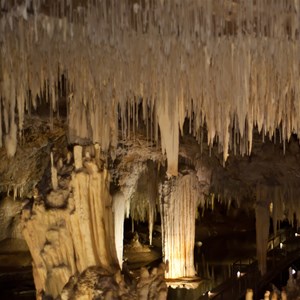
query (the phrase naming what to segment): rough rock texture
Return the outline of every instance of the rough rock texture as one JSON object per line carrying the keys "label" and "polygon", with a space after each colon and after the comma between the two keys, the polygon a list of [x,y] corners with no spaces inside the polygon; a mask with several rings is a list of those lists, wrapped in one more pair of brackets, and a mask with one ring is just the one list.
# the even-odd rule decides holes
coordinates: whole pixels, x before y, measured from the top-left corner
{"label": "rough rock texture", "polygon": [[[127,181],[125,172],[118,177],[119,186],[124,195],[127,215],[131,212],[134,219],[149,219],[149,241],[155,216],[157,195],[151,192],[146,200],[141,192],[149,166],[142,155],[151,153],[147,158],[156,162],[158,170],[161,162],[165,165],[164,173],[170,178],[177,175],[183,158],[198,172],[207,159],[200,160],[202,148],[207,146],[214,159],[207,164],[213,168],[211,198],[240,203],[241,199],[254,199],[258,185],[265,191],[259,201],[267,202],[270,197],[274,198],[273,222],[275,227],[280,219],[286,217],[291,221],[294,215],[299,219],[299,149],[292,149],[288,159],[275,159],[272,152],[267,151],[268,159],[259,152],[259,159],[255,162],[255,139],[253,134],[257,129],[264,139],[266,135],[280,142],[285,153],[292,134],[300,134],[300,106],[299,71],[299,0],[257,1],[166,0],[140,1],[51,1],[47,0],[17,1],[2,0],[0,10],[0,134],[1,158],[5,157],[0,166],[1,181],[0,190],[16,197],[35,197],[34,192],[48,166],[53,144],[59,144],[56,137],[66,143],[65,132],[69,143],[91,144],[96,142],[112,161],[118,156],[119,140],[124,145],[137,136],[142,126],[148,144],[155,143],[156,149],[143,144],[141,154],[135,156],[123,155],[124,165],[128,159],[135,161],[128,168],[131,180]],[[45,208],[63,209],[68,192],[59,187],[58,162],[51,160],[51,185],[54,192],[48,193],[49,185],[43,188]],[[198,156],[183,157],[180,149],[183,136],[188,135],[198,147]],[[35,109],[39,118],[50,120],[35,131],[28,125]],[[99,245],[96,226],[90,241],[84,240],[94,251]],[[63,135],[56,131],[55,120],[66,116],[66,127],[62,129]],[[80,173],[72,179],[86,185],[86,178]],[[80,171],[82,163],[75,154],[75,169]],[[87,207],[76,198],[75,203],[87,214]],[[240,157],[252,153],[253,164]],[[149,192],[157,187],[156,181],[146,185]],[[30,136],[40,136],[35,143],[30,144]],[[202,179],[206,191],[210,179]],[[91,171],[95,166],[86,164],[85,169]],[[87,222],[83,218],[82,227],[87,229]],[[228,169],[220,169],[226,160]],[[96,222],[92,211],[87,215]],[[246,204],[253,209],[253,200]],[[232,159],[231,154],[241,156]]]}
{"label": "rough rock texture", "polygon": [[90,300],[94,299],[105,300],[111,300],[115,299],[126,300],[165,300],[167,296],[167,286],[164,280],[164,272],[165,270],[164,265],[160,265],[158,268],[154,268],[150,273],[146,268],[142,268],[138,281],[133,285],[127,285],[124,280],[123,276],[120,272],[112,273],[100,267],[90,267],[80,274],[72,277],[61,293],[60,300],[67,300],[75,299]]}
{"label": "rough rock texture", "polygon": [[35,0],[18,2],[1,0],[0,42],[1,47],[0,64],[1,109],[0,144],[5,145],[8,154],[12,157],[16,153],[18,131],[22,131],[26,112],[40,105],[39,101],[48,103],[50,118],[60,113],[59,104],[62,97],[68,98],[68,136],[72,143],[98,142],[105,151],[117,147],[119,125],[122,131],[122,137],[130,138],[139,124],[138,106],[141,106],[149,137],[156,141],[161,140],[161,149],[168,157],[167,172],[169,176],[177,175],[179,142],[186,116],[190,119],[189,131],[201,143],[202,127],[207,126],[207,143],[211,146],[218,140],[218,150],[225,162],[231,149],[242,154],[252,153],[253,129],[256,125],[259,131],[271,135],[280,127],[282,140],[288,140],[293,133],[299,134],[300,107],[298,82],[300,77],[297,67],[299,63],[299,0],[289,2],[285,0],[271,1],[238,1],[232,0],[214,1],[206,0],[200,1],[190,0],[186,2],[169,0],[137,1],[99,1],[91,2],[72,0],[64,2]]}
{"label": "rough rock texture", "polygon": [[51,149],[55,147],[57,154],[66,155],[65,151],[67,148],[67,139],[65,133],[64,126],[62,121],[55,121],[51,130],[50,127],[49,122],[42,117],[27,116],[24,121],[25,121],[19,145],[16,151],[14,158],[9,158],[2,147],[0,150],[0,155],[1,159],[0,170],[1,178],[0,187],[0,191],[8,194],[15,199],[27,197],[30,198],[35,196],[36,188],[47,171],[49,166]]}
{"label": "rough rock texture", "polygon": [[163,247],[164,259],[168,267],[166,274],[166,279],[174,279],[184,277],[193,277],[196,273],[194,266],[194,253],[195,231],[195,222],[199,190],[198,187],[198,183],[196,175],[192,173],[183,175],[180,175],[176,178],[170,180],[164,183],[161,194],[161,208]]}
{"label": "rough rock texture", "polygon": [[[102,265],[108,269],[118,262],[113,248],[114,234],[108,171],[112,173],[115,189],[123,193],[124,203],[114,209],[121,230],[124,215],[138,221],[148,220],[150,244],[157,207],[159,182],[165,183],[165,190],[162,194],[161,217],[163,221],[164,249],[171,276],[193,276],[192,254],[194,231],[194,218],[198,205],[210,202],[212,210],[216,200],[227,202],[229,208],[233,200],[240,206],[253,211],[254,203],[273,204],[272,218],[275,233],[278,221],[286,218],[291,222],[300,219],[299,198],[299,148],[292,134],[300,134],[299,41],[300,21],[300,0],[286,1],[187,0],[61,1],[44,0],[20,1],[0,0],[0,191],[14,198],[28,198],[35,203],[28,205],[23,214],[24,233],[33,257],[35,280],[38,289],[57,296],[69,276],[92,265]],[[73,167],[67,155],[67,145],[73,143],[89,145],[98,143],[97,149],[86,150],[83,160],[80,146],[75,147],[74,157],[75,169],[71,179],[69,175]],[[258,230],[258,252],[263,271],[267,230],[261,236]],[[189,175],[180,173],[182,165],[197,174],[199,191],[193,190]],[[257,147],[256,136],[264,140],[266,136],[280,143],[280,147],[269,144]],[[267,213],[257,211],[257,224],[267,220]],[[118,258],[121,265],[122,233],[118,237]],[[181,225],[186,223],[182,215],[189,220],[186,228],[180,228],[174,220],[175,215]],[[55,126],[62,115],[67,126]],[[177,258],[180,262],[180,272],[175,271]],[[175,258],[176,244],[182,252]],[[54,155],[57,151],[64,152],[59,159]],[[105,153],[103,161],[99,154],[100,150]],[[173,231],[180,234],[178,239],[173,236]],[[144,140],[138,139],[141,130]]]}
{"label": "rough rock texture", "polygon": [[[43,292],[54,297],[58,295],[71,276],[77,272],[81,272],[88,267],[98,265],[112,271],[117,269],[117,260],[114,241],[112,206],[112,201],[109,191],[109,175],[106,169],[99,170],[95,161],[89,158],[85,158],[81,169],[74,170],[70,178],[62,178],[58,189],[49,193],[46,199],[41,198],[35,199],[32,206],[28,205],[23,211],[23,233],[33,258],[33,271],[36,288],[39,293]],[[64,176],[69,175],[64,172],[70,167],[66,165],[60,171]]]}
{"label": "rough rock texture", "polygon": [[23,239],[20,219],[22,207],[24,205],[21,201],[17,201],[10,197],[6,197],[0,201],[0,241],[5,240],[3,239],[10,238]]}
{"label": "rough rock texture", "polygon": [[28,208],[23,211],[23,223],[24,225],[23,234],[27,243],[33,259],[33,275],[37,294],[44,292],[48,295],[55,297],[60,293],[65,284],[76,271],[74,247],[71,234],[69,228],[70,227],[69,212],[62,209],[46,209],[43,203],[34,203],[32,208]]}

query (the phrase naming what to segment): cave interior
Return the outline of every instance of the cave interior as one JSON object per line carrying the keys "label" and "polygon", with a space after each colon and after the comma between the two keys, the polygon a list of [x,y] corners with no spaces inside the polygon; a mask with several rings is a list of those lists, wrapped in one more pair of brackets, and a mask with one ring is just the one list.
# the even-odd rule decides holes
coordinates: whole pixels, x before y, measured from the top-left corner
{"label": "cave interior", "polygon": [[[193,300],[212,288],[207,282],[222,282],[227,277],[219,275],[227,268],[229,277],[233,275],[231,267],[236,260],[255,257],[260,275],[268,274],[268,252],[271,247],[284,247],[277,237],[290,232],[300,236],[300,149],[299,144],[300,122],[300,1],[277,0],[123,0],[0,0],[0,275],[0,284],[14,290],[10,274],[28,268],[33,286],[33,299],[162,299],[193,299],[180,291],[178,296],[167,287],[196,290]],[[300,295],[299,276],[285,283],[291,299]],[[199,285],[205,286],[199,293]]]}

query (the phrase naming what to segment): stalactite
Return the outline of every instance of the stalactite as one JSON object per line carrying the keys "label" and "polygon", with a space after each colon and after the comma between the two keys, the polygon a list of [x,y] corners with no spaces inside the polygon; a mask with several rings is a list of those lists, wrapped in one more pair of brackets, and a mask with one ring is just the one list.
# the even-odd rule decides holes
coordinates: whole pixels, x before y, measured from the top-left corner
{"label": "stalactite", "polygon": [[[208,144],[210,148],[217,139],[225,162],[231,147],[242,154],[250,154],[252,147],[252,131],[255,126],[265,134],[273,135],[277,127],[281,127],[282,141],[288,140],[293,132],[298,134],[300,129],[299,80],[300,74],[296,66],[300,64],[299,53],[299,0],[288,7],[283,0],[271,4],[260,1],[224,1],[218,2],[190,0],[186,3],[155,0],[142,5],[128,1],[120,4],[95,1],[84,7],[72,1],[64,2],[60,5],[50,4],[46,16],[42,1],[31,1],[12,7],[8,1],[2,1],[1,23],[1,93],[3,108],[1,115],[4,124],[5,142],[10,157],[16,152],[17,130],[22,131],[24,108],[29,112],[29,106],[36,107],[36,97],[46,81],[48,91],[45,95],[52,111],[56,110],[58,96],[54,80],[57,74],[57,67],[67,72],[70,83],[68,121],[70,143],[90,142],[99,143],[104,151],[117,145],[118,135],[118,117],[122,117],[122,137],[134,135],[138,120],[136,109],[141,101],[150,139],[158,140],[160,130],[161,147],[168,160],[168,176],[177,175],[179,134],[186,116],[194,116],[193,134],[198,138],[205,124],[208,131]],[[30,89],[31,105],[26,99]]]}
{"label": "stalactite", "polygon": [[[156,208],[158,200],[158,195],[157,191],[158,187],[157,176],[157,168],[155,164],[148,162],[147,168],[144,169],[139,175],[135,184],[135,190],[133,190],[133,193],[130,198],[130,215],[133,221],[140,221],[144,222],[148,221],[149,237],[149,244],[152,245],[152,236],[154,223],[156,219]],[[131,182],[131,180],[128,181]]]}
{"label": "stalactite", "polygon": [[272,214],[273,223],[273,227],[274,235],[276,235],[277,234],[277,230],[278,222],[283,220],[284,218],[284,201],[283,203],[284,198],[282,189],[278,188],[280,187],[276,187],[273,189],[273,198],[272,196],[273,204],[273,210],[271,216]]}
{"label": "stalactite", "polygon": [[157,199],[150,199],[149,204],[149,215],[148,219],[149,227],[148,225],[149,233],[149,244],[152,245],[153,230],[155,219],[156,208],[156,204],[155,200]]}
{"label": "stalactite", "polygon": [[124,196],[122,192],[118,192],[117,194],[113,196],[113,202],[114,222],[115,242],[118,260],[121,269],[122,269],[123,259],[123,248],[124,230],[125,208],[125,201]]}
{"label": "stalactite", "polygon": [[51,151],[51,178],[52,186],[53,190],[55,190],[59,187],[58,186],[57,169],[55,168],[54,163],[53,153]]}

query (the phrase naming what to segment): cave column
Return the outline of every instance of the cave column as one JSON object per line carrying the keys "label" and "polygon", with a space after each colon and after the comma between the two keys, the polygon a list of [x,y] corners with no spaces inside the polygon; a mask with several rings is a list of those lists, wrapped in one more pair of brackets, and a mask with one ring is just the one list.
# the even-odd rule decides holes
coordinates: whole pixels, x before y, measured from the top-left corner
{"label": "cave column", "polygon": [[[71,277],[77,273],[81,273],[89,267],[100,266],[108,272],[114,273],[119,269],[117,253],[115,247],[115,239],[113,209],[113,200],[109,192],[110,174],[106,168],[99,169],[97,159],[89,156],[82,157],[83,148],[77,145],[74,149],[74,162],[75,168],[71,169],[67,164],[64,175],[68,174],[68,180],[60,177],[57,186],[45,196],[41,195],[39,200],[23,208],[22,215],[22,232],[27,243],[33,259],[33,273],[35,285],[39,295],[44,294],[53,298],[58,297]],[[124,205],[121,213],[116,212],[120,217],[120,229],[123,225]],[[120,236],[118,241],[123,238],[123,232],[120,231]],[[52,163],[52,169],[56,168]]]}
{"label": "cave column", "polygon": [[194,251],[195,229],[195,218],[197,206],[197,195],[196,178],[193,173],[184,176],[180,175],[178,177],[174,177],[164,183],[161,190],[160,205],[162,225],[162,237],[164,260],[167,265],[167,269],[165,275],[166,279],[175,279],[187,277],[194,277],[196,273],[194,265]]}

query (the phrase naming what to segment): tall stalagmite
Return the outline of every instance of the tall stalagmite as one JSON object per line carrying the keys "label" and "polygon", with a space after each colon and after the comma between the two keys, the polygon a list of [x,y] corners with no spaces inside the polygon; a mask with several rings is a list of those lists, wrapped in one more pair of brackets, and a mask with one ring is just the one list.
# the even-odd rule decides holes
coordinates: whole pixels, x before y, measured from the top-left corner
{"label": "tall stalagmite", "polygon": [[194,277],[196,273],[194,266],[194,254],[195,232],[195,221],[199,192],[197,185],[198,184],[196,176],[193,172],[186,175],[180,175],[165,182],[162,187],[160,203],[161,209],[162,226],[163,248],[164,261],[166,262],[167,266],[166,279],[176,279],[186,277]]}
{"label": "tall stalagmite", "polygon": [[73,171],[71,179],[68,183],[58,181],[58,188],[47,195],[47,199],[36,199],[32,207],[26,207],[23,211],[23,234],[28,245],[33,259],[33,272],[35,284],[38,293],[44,292],[48,295],[55,297],[61,293],[63,287],[76,272],[83,272],[87,267],[100,266],[111,272],[119,269],[115,247],[112,205],[112,199],[109,193],[109,175],[106,169],[100,171],[94,159],[77,157],[82,151],[80,146],[77,146],[75,166],[80,166],[78,159],[82,162],[81,168]]}

